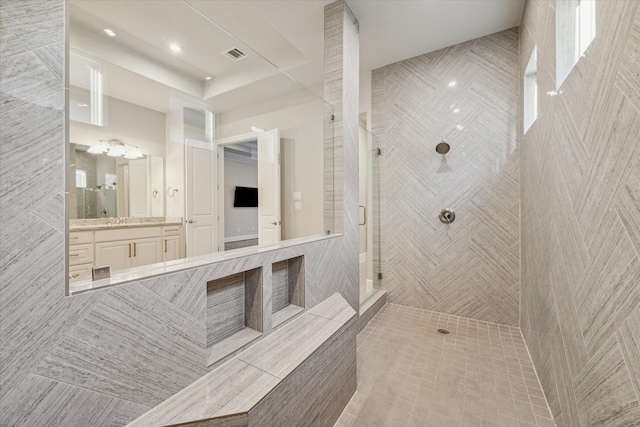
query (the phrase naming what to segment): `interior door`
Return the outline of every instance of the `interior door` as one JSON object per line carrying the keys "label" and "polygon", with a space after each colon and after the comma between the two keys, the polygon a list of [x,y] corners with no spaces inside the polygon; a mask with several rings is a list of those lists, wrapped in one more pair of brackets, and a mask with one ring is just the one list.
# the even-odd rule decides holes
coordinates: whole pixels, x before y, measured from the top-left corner
{"label": "interior door", "polygon": [[187,257],[210,254],[218,251],[217,226],[218,211],[217,200],[217,160],[215,144],[191,139],[185,139],[186,153],[186,225]]}
{"label": "interior door", "polygon": [[279,131],[277,128],[258,135],[258,213],[259,245],[267,245],[281,241],[280,193],[280,142]]}

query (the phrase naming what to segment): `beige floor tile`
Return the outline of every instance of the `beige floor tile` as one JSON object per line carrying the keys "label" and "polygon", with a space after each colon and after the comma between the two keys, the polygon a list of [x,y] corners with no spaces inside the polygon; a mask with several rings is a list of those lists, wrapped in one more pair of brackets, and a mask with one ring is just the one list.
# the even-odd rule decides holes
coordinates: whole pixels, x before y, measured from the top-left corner
{"label": "beige floor tile", "polygon": [[[381,426],[390,427],[448,427],[555,427],[520,333],[517,329],[448,315],[389,304],[379,312],[358,337],[358,391],[335,426],[342,427]],[[437,327],[450,330],[450,335],[442,335],[436,332]]]}

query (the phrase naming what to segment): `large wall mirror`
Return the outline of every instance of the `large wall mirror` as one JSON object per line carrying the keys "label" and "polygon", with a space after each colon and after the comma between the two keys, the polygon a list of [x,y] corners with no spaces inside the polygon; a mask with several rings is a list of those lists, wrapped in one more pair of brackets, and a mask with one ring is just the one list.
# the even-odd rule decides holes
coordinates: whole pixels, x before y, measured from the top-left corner
{"label": "large wall mirror", "polygon": [[[179,264],[180,260],[276,244],[285,240],[324,235],[331,231],[332,201],[325,197],[325,187],[332,182],[333,158],[326,153],[332,149],[332,109],[319,95],[305,88],[216,24],[215,2],[161,0],[103,1],[71,0],[68,4],[68,125],[69,259],[70,293],[91,289],[93,267],[109,266],[112,278],[127,279],[161,267]],[[290,61],[304,64],[305,57],[293,46],[284,44],[281,48],[291,50]]]}

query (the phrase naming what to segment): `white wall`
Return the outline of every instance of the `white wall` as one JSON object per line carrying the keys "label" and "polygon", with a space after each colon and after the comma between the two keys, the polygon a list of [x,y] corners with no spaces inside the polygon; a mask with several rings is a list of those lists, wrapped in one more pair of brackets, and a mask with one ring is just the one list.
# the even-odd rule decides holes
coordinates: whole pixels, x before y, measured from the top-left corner
{"label": "white wall", "polygon": [[172,100],[171,110],[167,113],[166,128],[166,144],[165,179],[166,211],[168,217],[185,217],[185,208],[184,204],[185,196],[185,179],[184,130],[184,115],[182,103],[176,100]]}
{"label": "white wall", "polygon": [[234,195],[236,186],[249,187],[258,188],[257,167],[257,162],[247,162],[224,158],[224,191],[225,239],[233,238],[239,236],[251,236],[256,239],[258,231],[258,208],[245,207],[239,208],[234,208]]}
{"label": "white wall", "polygon": [[[325,105],[322,100],[307,92],[300,91],[263,103],[216,115],[216,139],[249,133],[252,125],[268,130],[278,127],[280,131],[281,141],[282,240],[299,237],[324,234],[324,125]],[[302,210],[294,211],[293,192],[302,192]]]}
{"label": "white wall", "polygon": [[366,126],[367,130],[371,131],[371,124],[372,120],[371,113],[372,109],[371,94],[371,82],[372,84],[371,75],[371,70],[364,70],[360,72],[360,76],[359,101],[359,114],[365,113],[366,117],[365,118]]}
{"label": "white wall", "polygon": [[113,98],[107,97],[105,106],[106,114],[105,126],[98,126],[70,120],[70,142],[73,143],[92,146],[97,144],[99,140],[118,139],[128,144],[139,146],[143,153],[158,156],[165,157],[165,143],[166,139],[165,130],[166,114]]}

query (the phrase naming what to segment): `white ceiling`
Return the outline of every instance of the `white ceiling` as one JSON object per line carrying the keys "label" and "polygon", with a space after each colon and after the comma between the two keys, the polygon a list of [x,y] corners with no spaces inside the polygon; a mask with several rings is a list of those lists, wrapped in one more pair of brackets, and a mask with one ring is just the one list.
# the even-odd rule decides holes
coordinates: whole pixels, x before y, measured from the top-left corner
{"label": "white ceiling", "polygon": [[525,0],[346,0],[360,22],[360,50],[361,70],[372,70],[399,61],[517,26],[519,24]]}
{"label": "white ceiling", "polygon": [[[72,45],[88,52],[101,51],[101,59],[107,62],[111,77],[123,74],[121,88],[114,84],[110,90],[112,95],[143,105],[162,111],[169,96],[158,88],[165,85],[204,99],[211,104],[216,112],[227,111],[300,89],[295,82],[287,80],[272,63],[318,95],[323,95],[324,29],[323,8],[334,0],[261,0],[107,1],[72,0],[70,9],[72,16]],[[509,28],[518,25],[525,0],[346,0],[360,21],[361,71],[365,73],[382,66]],[[249,53],[249,57],[235,63],[222,55],[221,51],[236,47]],[[182,52],[174,54],[167,47],[174,42],[181,44]],[[138,73],[147,79],[125,79],[126,72]],[[111,27],[118,36],[110,39],[101,31]],[[207,76],[214,77],[209,81],[203,80]]]}
{"label": "white ceiling", "polygon": [[[71,20],[70,44],[74,52],[99,61],[107,83],[104,91],[107,95],[163,112],[169,111],[172,89],[186,93],[209,103],[216,113],[226,111],[301,89],[300,84],[282,74],[270,61],[285,70],[303,67],[309,64],[309,59],[291,42],[255,11],[248,2],[210,1],[193,0],[185,1],[146,0],[142,1],[106,1],[72,0],[70,4]],[[236,63],[221,53],[236,47],[249,55]],[[259,54],[226,31],[241,28],[242,37],[261,49]],[[180,53],[172,52],[170,46],[174,42],[181,47]],[[117,35],[111,38],[104,33],[105,27],[113,30]],[[313,79],[322,79],[321,65]],[[76,76],[72,73],[72,84],[78,85]],[[322,32],[322,20],[320,19],[320,36]],[[219,27],[218,22],[223,23],[225,28]]]}

